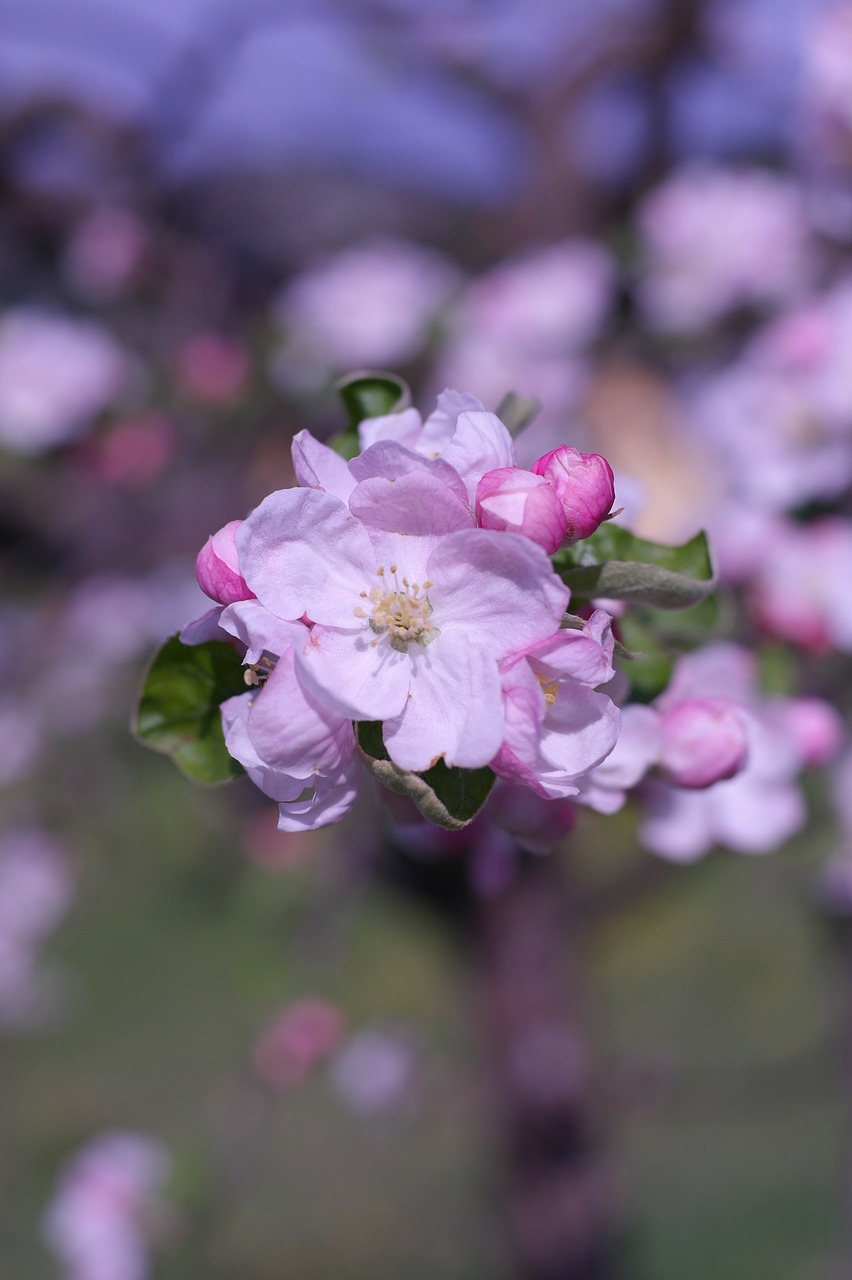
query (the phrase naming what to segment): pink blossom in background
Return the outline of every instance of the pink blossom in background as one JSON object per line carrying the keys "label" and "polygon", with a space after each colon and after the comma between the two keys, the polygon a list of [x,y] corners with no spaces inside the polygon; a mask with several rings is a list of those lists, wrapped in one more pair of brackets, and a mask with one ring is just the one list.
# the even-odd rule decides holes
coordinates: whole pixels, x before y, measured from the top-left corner
{"label": "pink blossom in background", "polygon": [[643,815],[639,837],[650,850],[670,860],[688,862],[701,857],[716,843],[745,854],[769,853],[801,829],[808,815],[797,776],[814,760],[815,746],[822,761],[839,743],[839,736],[831,730],[832,709],[824,706],[816,742],[815,724],[819,711],[811,704],[804,717],[797,700],[765,697],[760,692],[755,658],[747,651],[731,643],[717,643],[680,658],[671,684],[656,704],[667,715],[683,700],[696,696],[729,699],[738,702],[746,725],[747,757],[739,774],[701,790],[689,790],[651,779],[642,788]]}
{"label": "pink blossom in background", "polygon": [[792,181],[766,169],[732,169],[694,164],[675,173],[644,198],[637,215],[642,243],[640,274],[637,287],[640,302],[651,324],[666,329],[690,331],[706,327],[736,308],[750,304],[765,307],[788,299],[806,288],[812,274],[812,248],[802,195]]}
{"label": "pink blossom in background", "polygon": [[842,154],[842,144],[852,131],[852,4],[847,0],[830,0],[817,7],[807,28],[803,54],[803,72],[800,89],[802,109],[811,144],[821,141],[829,153]]}
{"label": "pink blossom in background", "polygon": [[753,605],[757,618],[770,633],[789,641],[807,651],[824,652],[833,648],[846,652],[852,651],[852,595],[847,586],[852,580],[852,522],[835,516],[804,525],[787,522],[773,543],[771,550],[752,582]]}
{"label": "pink blossom in background", "polygon": [[539,355],[562,354],[584,347],[598,335],[612,305],[616,282],[615,264],[606,249],[588,240],[569,240],[531,251],[521,258],[497,266],[470,284],[458,303],[453,323],[458,330],[484,335],[494,346],[510,350],[519,348]]}
{"label": "pink blossom in background", "polygon": [[43,941],[54,930],[68,910],[74,893],[74,884],[68,852],[58,839],[36,827],[9,832],[0,837],[0,1026],[15,1028],[37,1025],[49,1014],[54,992],[50,973],[42,967],[39,952]]}
{"label": "pink blossom in background", "polygon": [[613,302],[616,281],[614,263],[605,249],[588,241],[575,239],[532,251],[522,258],[496,267],[471,284],[448,317],[445,343],[437,361],[436,384],[469,387],[486,405],[497,406],[508,388],[539,399],[543,408],[530,429],[519,440],[523,464],[528,464],[548,444],[564,440],[568,416],[574,412],[589,380],[583,352],[602,330]]}
{"label": "pink blossom in background", "polygon": [[578,781],[577,802],[609,815],[618,811],[625,805],[629,791],[636,787],[658,760],[661,747],[660,714],[654,707],[637,704],[629,704],[622,708],[619,736],[611,753],[600,765]]}
{"label": "pink blossom in background", "polygon": [[498,406],[507,389],[512,388],[523,394],[537,397],[542,407],[532,424],[518,437],[517,444],[519,462],[528,467],[541,451],[565,439],[567,422],[571,422],[571,439],[576,438],[575,420],[578,407],[588,387],[590,375],[588,363],[581,354],[556,355],[532,353],[521,348],[508,349],[492,342],[487,335],[463,332],[450,337],[440,356],[433,385],[437,387],[462,385],[472,388],[484,404]]}
{"label": "pink blossom in background", "polygon": [[156,411],[111,424],[107,430],[82,442],[78,457],[81,468],[104,484],[117,485],[132,489],[144,488],[160,477],[171,462],[176,446],[176,431],[172,421]]}
{"label": "pink blossom in background", "polygon": [[256,1072],[264,1082],[277,1089],[285,1090],[300,1084],[324,1061],[336,1050],[345,1033],[345,1018],[339,1007],[328,1001],[317,998],[303,998],[292,1003],[282,1010],[271,1026],[258,1041],[253,1052],[253,1064]]}
{"label": "pink blossom in background", "polygon": [[832,290],[791,307],[757,332],[736,361],[720,371],[703,377],[685,389],[686,419],[697,440],[712,454],[726,477],[732,500],[770,512],[783,512],[813,500],[837,498],[852,480],[852,286],[844,277]]}
{"label": "pink blossom in background", "polygon": [[238,400],[248,385],[252,373],[249,352],[239,341],[222,334],[210,332],[196,335],[185,343],[178,352],[176,363],[176,374],[179,385],[184,394],[202,404],[210,406],[227,406]]}
{"label": "pink blossom in background", "polygon": [[132,370],[131,362],[107,330],[94,322],[26,307],[7,310],[0,318],[0,447],[24,454],[34,454],[64,443],[80,434],[107,405],[113,402],[127,384]]}
{"label": "pink blossom in background", "polygon": [[816,498],[832,498],[844,490],[852,477],[852,440],[848,434],[826,429],[813,402],[789,375],[758,362],[752,352],[747,352],[741,361],[695,383],[685,394],[685,417],[694,439],[709,453],[721,471],[733,501],[771,513],[788,511]]}
{"label": "pink blossom in background", "polygon": [[430,327],[456,287],[458,275],[448,262],[435,251],[402,241],[380,240],[348,248],[317,263],[283,289],[275,306],[275,316],[284,333],[284,345],[276,364],[294,386],[326,376],[329,370],[341,371],[367,367],[393,367],[407,362],[418,355],[428,340]]}
{"label": "pink blossom in background", "polygon": [[42,1218],[42,1236],[61,1268],[63,1280],[146,1280],[150,1273],[150,1238],[164,1212],[163,1191],[171,1163],[167,1151],[159,1142],[143,1134],[117,1130],[103,1133],[84,1146],[63,1168],[54,1197]]}
{"label": "pink blossom in background", "polygon": [[141,265],[148,246],[149,237],[144,222],[131,210],[114,206],[100,206],[85,214],[74,228],[65,248],[62,267],[69,284],[81,297],[98,302],[109,301],[121,295],[131,284]]}

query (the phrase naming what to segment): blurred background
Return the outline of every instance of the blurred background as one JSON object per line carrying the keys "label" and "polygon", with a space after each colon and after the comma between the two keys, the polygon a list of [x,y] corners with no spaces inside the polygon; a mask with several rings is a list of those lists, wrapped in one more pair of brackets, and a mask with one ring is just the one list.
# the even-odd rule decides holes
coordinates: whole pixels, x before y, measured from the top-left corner
{"label": "blurred background", "polygon": [[[4,0],[0,15],[0,1271],[1,1280],[326,1280],[508,1280],[522,1273],[506,1237],[535,1240],[538,1227],[515,1196],[492,1060],[494,974],[468,898],[494,902],[511,871],[453,847],[394,854],[370,799],[342,826],[300,837],[275,832],[275,806],[246,782],[201,791],[132,739],[128,725],[146,662],[158,643],[207,606],[194,581],[194,557],[208,535],[293,479],[288,441],[306,425],[324,439],[345,425],[333,382],[356,368],[386,368],[407,378],[425,412],[445,385],[473,393],[492,409],[508,390],[540,398],[543,410],[518,444],[523,463],[564,441],[609,457],[630,528],[665,542],[710,528],[724,585],[709,637],[756,653],[759,700],[826,698],[840,714],[830,733],[821,722],[745,830],[708,808],[683,840],[664,830],[644,795],[613,817],[583,811],[553,857],[569,907],[559,968],[571,1037],[529,1050],[534,1069],[581,1082],[625,1274],[649,1280],[835,1280],[852,1274],[852,1164],[846,1143],[852,1094],[852,759],[843,746],[852,644],[852,2],[848,0],[128,0]],[[522,1274],[553,1280],[611,1272],[534,1270]],[[571,1204],[582,1229],[588,1206],[575,1187]],[[671,651],[700,637],[671,633]]]}

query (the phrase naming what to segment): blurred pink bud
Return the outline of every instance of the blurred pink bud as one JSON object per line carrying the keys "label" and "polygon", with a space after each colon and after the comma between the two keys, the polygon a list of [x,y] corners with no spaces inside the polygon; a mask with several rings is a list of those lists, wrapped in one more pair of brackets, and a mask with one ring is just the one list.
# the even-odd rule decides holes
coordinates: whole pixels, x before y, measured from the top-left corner
{"label": "blurred pink bud", "polygon": [[784,705],[784,716],[788,729],[800,751],[805,764],[811,766],[818,766],[826,763],[838,754],[844,738],[844,728],[842,719],[834,707],[820,699],[804,697],[790,700]]}
{"label": "blurred pink bud", "polygon": [[95,442],[89,441],[82,457],[83,462],[102,482],[134,488],[147,485],[162,473],[172,458],[175,447],[175,432],[172,423],[160,414],[150,413],[139,417],[118,422]]}
{"label": "blurred pink bud", "polygon": [[270,1028],[257,1043],[252,1057],[256,1072],[266,1083],[280,1089],[286,1089],[299,1084],[338,1047],[345,1030],[345,1022],[342,1013],[333,1003],[317,998],[307,998],[295,1002],[284,1009]]}
{"label": "blurred pink bud", "polygon": [[204,404],[222,405],[235,401],[245,389],[251,373],[249,356],[244,347],[234,340],[218,333],[204,333],[195,336],[184,345],[178,356],[178,375],[183,391],[192,398]]}
{"label": "blurred pink bud", "polygon": [[693,789],[704,788],[735,775],[745,766],[748,753],[747,726],[743,713],[735,704],[721,699],[700,698],[683,701],[665,713],[662,719],[662,745],[660,765],[668,780],[677,786]]}
{"label": "blurred pink bud", "polygon": [[567,445],[562,445],[542,456],[532,465],[532,471],[546,480],[554,489],[563,507],[567,523],[567,539],[574,541],[589,537],[612,510],[615,496],[614,477],[609,463],[600,455],[583,453]]}
{"label": "blurred pink bud", "polygon": [[230,522],[209,538],[197,557],[196,566],[196,577],[201,590],[216,602],[225,605],[248,599],[255,599],[254,594],[248,587],[240,572],[235,540],[236,531],[242,522],[238,520]]}
{"label": "blurred pink bud", "polygon": [[557,494],[548,482],[540,476],[516,467],[501,467],[486,473],[479,482],[476,492],[476,518],[482,528],[521,534],[538,543],[550,554],[556,551],[565,539],[568,519]]}

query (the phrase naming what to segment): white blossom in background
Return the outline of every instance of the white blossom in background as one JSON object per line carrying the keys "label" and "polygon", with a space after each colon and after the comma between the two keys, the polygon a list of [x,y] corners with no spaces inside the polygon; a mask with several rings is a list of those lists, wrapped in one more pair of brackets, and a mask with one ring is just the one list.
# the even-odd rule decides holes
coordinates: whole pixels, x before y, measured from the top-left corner
{"label": "white blossom in background", "polygon": [[0,318],[0,447],[30,456],[76,438],[93,420],[125,387],[133,371],[130,359],[106,329],[93,322],[28,307],[9,309]]}
{"label": "white blossom in background", "polygon": [[116,1130],[103,1133],[84,1146],[62,1170],[55,1195],[42,1219],[42,1233],[45,1243],[62,1268],[62,1280],[145,1280],[150,1274],[150,1239],[164,1210],[161,1194],[171,1166],[168,1152],[159,1142],[143,1134]]}
{"label": "white blossom in background", "polygon": [[637,213],[642,250],[637,290],[640,303],[652,325],[669,330],[695,331],[712,324],[736,308],[749,305],[765,307],[780,303],[803,291],[811,278],[813,252],[802,194],[791,180],[764,169],[729,169],[695,163],[675,173],[646,196]]}
{"label": "white blossom in background", "polygon": [[455,269],[438,252],[399,240],[379,240],[347,248],[317,263],[285,287],[275,305],[275,318],[283,330],[284,342],[272,369],[291,385],[314,385],[328,375],[365,367],[395,367],[418,356],[428,340],[429,330],[459,281]]}
{"label": "white blossom in background", "polygon": [[613,302],[616,280],[614,263],[606,250],[588,240],[568,240],[532,251],[515,260],[497,266],[471,283],[448,316],[448,334],[438,360],[435,386],[465,386],[489,407],[496,407],[508,389],[540,399],[542,410],[533,424],[518,440],[519,458],[525,466],[546,449],[564,441],[568,427],[567,417],[574,413],[587,385],[588,374],[585,351],[604,326]]}
{"label": "white blossom in background", "polygon": [[11,1029],[37,1025],[50,1013],[55,987],[52,974],[41,966],[40,946],[67,912],[74,893],[73,878],[67,852],[58,840],[36,827],[10,832],[0,838],[0,1025]]}
{"label": "white blossom in background", "polygon": [[355,1033],[330,1064],[329,1075],[332,1086],[346,1107],[354,1113],[365,1118],[404,1110],[414,1102],[417,1054],[409,1038],[399,1030],[373,1029]]}

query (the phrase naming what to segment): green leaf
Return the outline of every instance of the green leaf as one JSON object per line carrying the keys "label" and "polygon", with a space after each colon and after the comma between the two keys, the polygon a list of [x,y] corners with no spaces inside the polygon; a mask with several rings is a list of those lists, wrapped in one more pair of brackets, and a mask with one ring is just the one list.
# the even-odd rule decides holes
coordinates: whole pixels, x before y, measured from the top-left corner
{"label": "green leaf", "polygon": [[165,642],[155,655],[146,673],[134,727],[136,735],[143,744],[171,756],[180,769],[191,778],[204,784],[215,784],[241,775],[245,770],[226,750],[219,709],[221,703],[230,697],[246,691],[241,657],[229,643],[214,641],[188,647],[175,635]]}
{"label": "green leaf", "polygon": [[348,428],[328,441],[328,445],[348,461],[360,454],[360,442],[357,428],[364,419],[400,412],[409,407],[411,400],[410,389],[405,381],[393,374],[370,371],[360,371],[347,376],[336,383],[335,387],[342,399],[347,413]]}
{"label": "green leaf", "polygon": [[681,546],[669,546],[639,538],[619,526],[605,523],[589,538],[573,547],[558,552],[554,558],[554,567],[575,595],[584,598],[611,598],[652,605],[661,609],[685,609],[700,603],[712,594],[717,584],[710,557],[706,536],[703,531]]}
{"label": "green leaf", "polygon": [[523,397],[514,392],[508,392],[501,400],[496,410],[496,415],[503,423],[513,437],[517,436],[530,424],[540,411],[541,401],[534,397]]}
{"label": "green leaf", "polygon": [[347,412],[349,429],[354,431],[364,419],[401,412],[412,404],[410,390],[405,380],[389,373],[369,371],[359,371],[336,382],[335,387],[342,399]]}
{"label": "green leaf", "polygon": [[428,821],[451,830],[461,829],[470,823],[481,810],[495,781],[495,775],[487,767],[473,770],[450,768],[441,760],[424,773],[412,773],[401,769],[390,760],[382,738],[381,722],[358,722],[355,726],[357,740],[362,759],[381,783],[391,791],[409,797]]}

